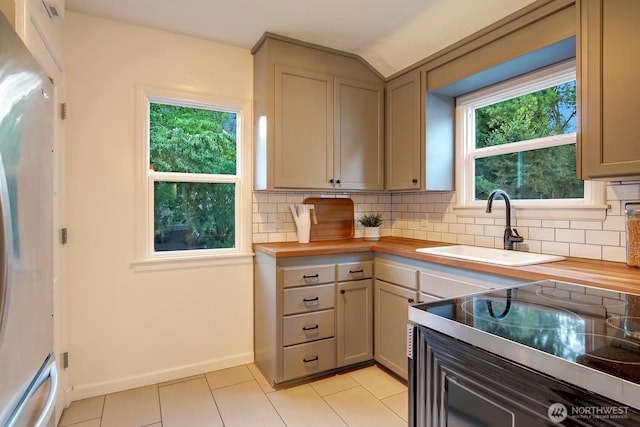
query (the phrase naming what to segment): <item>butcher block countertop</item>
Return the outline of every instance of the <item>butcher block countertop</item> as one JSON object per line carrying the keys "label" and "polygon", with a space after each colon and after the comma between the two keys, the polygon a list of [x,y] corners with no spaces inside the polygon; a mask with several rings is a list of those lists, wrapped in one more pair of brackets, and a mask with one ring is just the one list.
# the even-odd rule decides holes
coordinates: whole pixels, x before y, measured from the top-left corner
{"label": "butcher block countertop", "polygon": [[325,241],[313,241],[307,244],[300,244],[296,242],[270,243],[253,244],[254,251],[278,258],[339,254],[370,251],[394,255],[416,260],[435,263],[500,275],[521,278],[533,281],[548,279],[578,283],[586,285],[640,294],[640,270],[629,268],[623,263],[567,257],[565,260],[542,264],[517,267],[509,267],[415,252],[416,248],[447,246],[448,243],[392,237],[384,237],[377,241],[366,241],[362,239],[349,239]]}

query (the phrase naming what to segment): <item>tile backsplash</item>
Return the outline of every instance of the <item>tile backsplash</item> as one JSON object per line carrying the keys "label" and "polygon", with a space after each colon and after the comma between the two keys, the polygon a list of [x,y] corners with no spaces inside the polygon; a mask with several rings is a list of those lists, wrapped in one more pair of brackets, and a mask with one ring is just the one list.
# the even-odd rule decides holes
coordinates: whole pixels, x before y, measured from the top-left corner
{"label": "tile backsplash", "polygon": [[[459,216],[452,210],[456,202],[455,192],[383,193],[357,193],[336,195],[312,192],[253,192],[253,243],[296,241],[295,223],[289,210],[289,204],[302,203],[306,197],[350,197],[354,203],[354,220],[368,212],[381,213],[383,217],[381,236],[395,236],[477,246],[501,248],[504,220],[501,216],[488,214],[475,217]],[[584,258],[626,262],[624,202],[640,200],[640,182],[621,183],[616,182],[607,184],[607,202],[610,206],[604,221],[526,219],[518,219],[516,214],[512,224],[525,239],[524,246],[519,248],[530,251]],[[362,237],[363,227],[356,223],[355,237]]]}

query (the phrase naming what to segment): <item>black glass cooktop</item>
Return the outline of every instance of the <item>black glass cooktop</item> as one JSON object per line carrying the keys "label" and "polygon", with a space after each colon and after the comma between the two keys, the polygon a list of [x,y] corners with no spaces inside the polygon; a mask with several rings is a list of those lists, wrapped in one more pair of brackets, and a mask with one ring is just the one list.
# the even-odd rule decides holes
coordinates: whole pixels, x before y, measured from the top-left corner
{"label": "black glass cooktop", "polygon": [[578,363],[635,383],[640,383],[640,295],[610,291],[579,285],[549,280],[465,297],[418,305],[414,308],[524,345],[567,360]]}

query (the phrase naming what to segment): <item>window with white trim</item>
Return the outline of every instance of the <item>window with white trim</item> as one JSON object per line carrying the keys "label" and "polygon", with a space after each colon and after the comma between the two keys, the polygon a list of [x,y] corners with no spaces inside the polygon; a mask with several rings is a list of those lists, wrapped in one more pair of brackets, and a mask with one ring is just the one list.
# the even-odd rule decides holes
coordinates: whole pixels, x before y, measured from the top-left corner
{"label": "window with white trim", "polygon": [[142,90],[140,100],[143,125],[142,138],[142,155],[144,214],[140,225],[145,230],[141,241],[144,248],[143,259],[184,258],[238,253],[246,247],[242,215],[242,204],[246,196],[243,161],[244,132],[246,111],[244,105],[219,102],[192,94]]}
{"label": "window with white trim", "polygon": [[548,206],[574,204],[593,204],[600,201],[592,183],[576,179],[576,114],[575,61],[571,60],[456,98],[456,135],[458,150],[458,196],[458,205],[471,206],[485,203],[490,192],[500,187],[522,206]]}

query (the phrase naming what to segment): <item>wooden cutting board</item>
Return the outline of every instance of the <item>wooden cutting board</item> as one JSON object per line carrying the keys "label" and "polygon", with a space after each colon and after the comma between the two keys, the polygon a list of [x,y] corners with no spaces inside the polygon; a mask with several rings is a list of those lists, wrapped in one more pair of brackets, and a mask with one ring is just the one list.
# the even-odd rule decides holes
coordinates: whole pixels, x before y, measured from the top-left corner
{"label": "wooden cutting board", "polygon": [[310,241],[326,240],[345,239],[353,237],[354,233],[354,208],[353,201],[349,198],[320,198],[310,197],[303,200],[303,204],[313,204],[312,219],[314,212],[317,220],[317,224],[311,223]]}

